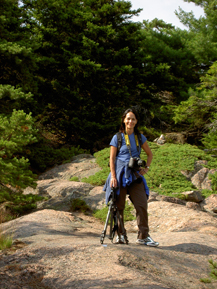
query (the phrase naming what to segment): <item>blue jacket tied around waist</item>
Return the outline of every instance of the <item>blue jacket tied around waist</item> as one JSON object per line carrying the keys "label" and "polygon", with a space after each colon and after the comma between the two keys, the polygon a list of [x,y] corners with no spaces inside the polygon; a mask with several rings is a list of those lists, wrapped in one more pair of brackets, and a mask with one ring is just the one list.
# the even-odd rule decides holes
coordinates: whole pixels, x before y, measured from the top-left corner
{"label": "blue jacket tied around waist", "polygon": [[[116,172],[117,184],[120,189],[121,186],[125,187],[128,186],[134,181],[137,179],[136,175],[134,174],[130,168],[128,168],[128,161],[126,162],[122,161],[117,158],[116,157],[116,162],[115,164],[116,168]],[[111,173],[110,173],[103,188],[103,191],[105,191],[106,203],[107,205],[109,201],[110,200],[112,188],[110,187]],[[149,189],[146,182],[145,178],[142,175],[141,177],[144,185],[144,189],[148,199],[149,196]],[[116,192],[118,196],[120,194],[120,190],[119,188]]]}

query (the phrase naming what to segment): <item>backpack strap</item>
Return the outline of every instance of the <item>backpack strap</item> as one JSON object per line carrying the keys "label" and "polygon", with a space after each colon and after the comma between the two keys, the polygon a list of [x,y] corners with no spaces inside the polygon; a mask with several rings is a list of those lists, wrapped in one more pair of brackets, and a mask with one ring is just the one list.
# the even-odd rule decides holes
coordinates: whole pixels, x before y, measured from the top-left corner
{"label": "backpack strap", "polygon": [[[116,133],[118,142],[117,153],[118,154],[122,145],[122,136],[121,132],[118,132]],[[141,133],[140,133],[137,135],[140,148],[141,148],[142,144],[142,140]]]}
{"label": "backpack strap", "polygon": [[118,155],[118,151],[119,152],[122,145],[122,137],[121,132],[118,132],[116,133],[118,142],[117,153]]}
{"label": "backpack strap", "polygon": [[140,149],[142,146],[142,137],[140,132],[137,136],[139,141]]}

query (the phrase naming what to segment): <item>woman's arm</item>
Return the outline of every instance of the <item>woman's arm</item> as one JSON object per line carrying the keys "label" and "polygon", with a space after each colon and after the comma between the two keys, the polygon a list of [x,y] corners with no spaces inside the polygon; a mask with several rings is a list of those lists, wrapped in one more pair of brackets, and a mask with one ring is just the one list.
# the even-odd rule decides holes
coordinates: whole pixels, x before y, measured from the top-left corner
{"label": "woman's arm", "polygon": [[111,146],[110,149],[110,162],[111,178],[110,185],[111,189],[113,187],[117,187],[116,171],[115,170],[115,163],[117,152],[117,148],[113,146]]}
{"label": "woman's arm", "polygon": [[140,170],[140,174],[144,175],[144,174],[148,172],[149,168],[146,168],[148,167],[149,167],[150,167],[153,157],[152,151],[151,150],[147,143],[147,140],[142,146],[141,148],[144,150],[147,155],[147,161],[146,166],[148,166],[145,168],[143,168]]}

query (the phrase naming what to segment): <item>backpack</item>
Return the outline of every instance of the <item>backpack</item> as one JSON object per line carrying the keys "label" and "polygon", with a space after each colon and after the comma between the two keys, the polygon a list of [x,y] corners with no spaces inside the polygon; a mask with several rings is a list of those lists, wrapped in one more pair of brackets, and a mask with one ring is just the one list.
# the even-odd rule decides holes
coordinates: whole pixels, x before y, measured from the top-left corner
{"label": "backpack", "polygon": [[[121,132],[118,132],[116,133],[118,142],[117,153],[118,154],[122,145],[122,137]],[[141,133],[140,133],[137,135],[140,147],[141,149],[142,144],[142,140]]]}

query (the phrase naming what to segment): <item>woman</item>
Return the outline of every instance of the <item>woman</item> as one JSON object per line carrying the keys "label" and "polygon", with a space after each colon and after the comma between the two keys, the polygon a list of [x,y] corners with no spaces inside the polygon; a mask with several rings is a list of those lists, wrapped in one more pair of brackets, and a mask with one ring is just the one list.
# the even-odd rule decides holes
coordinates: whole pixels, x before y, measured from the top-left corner
{"label": "woman", "polygon": [[[138,127],[138,116],[136,110],[130,108],[125,111],[122,117],[120,130],[122,139],[122,144],[120,149],[118,152],[118,140],[117,135],[114,135],[110,143],[110,170],[111,170],[103,190],[106,191],[106,203],[108,203],[111,195],[111,191],[113,187],[118,187],[117,194],[118,195],[116,203],[120,214],[121,219],[124,225],[123,213],[125,206],[126,194],[129,194],[130,199],[134,205],[136,212],[138,229],[137,244],[152,246],[156,247],[160,244],[154,241],[149,235],[148,217],[147,208],[147,201],[149,194],[149,190],[147,186],[146,181],[143,175],[147,173],[151,164],[153,155],[147,143],[147,140],[145,136],[141,134],[141,147],[139,145],[137,135],[139,134]],[[141,168],[137,171],[136,171],[128,166],[131,157],[135,158],[140,156],[141,148],[143,149],[147,155],[147,162],[145,168]],[[116,243],[124,243],[124,236],[119,223],[119,231],[121,235],[116,237]]]}

